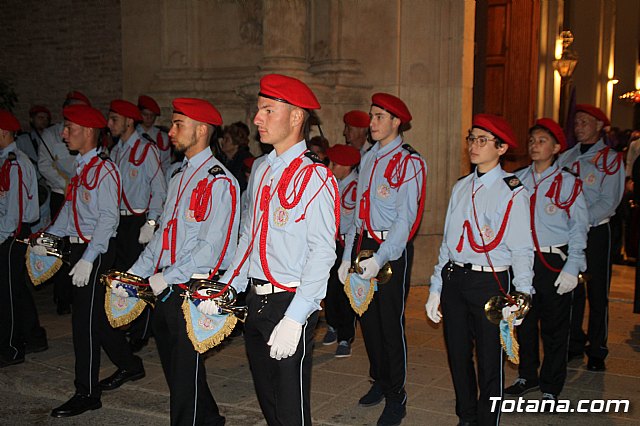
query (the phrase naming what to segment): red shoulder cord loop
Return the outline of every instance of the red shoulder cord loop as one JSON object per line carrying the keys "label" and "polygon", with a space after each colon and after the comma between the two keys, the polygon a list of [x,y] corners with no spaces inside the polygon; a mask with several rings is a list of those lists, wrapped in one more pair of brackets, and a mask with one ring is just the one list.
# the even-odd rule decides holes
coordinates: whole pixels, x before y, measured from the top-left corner
{"label": "red shoulder cord loop", "polygon": [[[618,172],[623,162],[622,157],[622,153],[617,152],[615,158],[611,161],[609,161],[609,154],[611,150],[610,146],[606,146],[606,147],[600,150],[593,158],[593,162],[597,170],[603,172],[607,175],[612,175]],[[599,159],[602,158],[602,165],[599,164]]]}
{"label": "red shoulder cord loop", "polygon": [[[341,208],[347,211],[353,211],[355,208],[355,204],[357,197],[357,181],[351,181],[343,191],[340,197],[341,203]],[[337,239],[342,246],[345,247],[345,242],[338,228],[337,232],[338,236]]]}
{"label": "red shoulder cord loop", "polygon": [[[534,186],[534,191],[530,198],[530,222],[533,240],[537,257],[546,268],[553,272],[559,273],[562,270],[553,267],[548,263],[541,252],[535,224],[535,210],[537,198],[537,193],[539,185],[551,176],[552,174],[544,178],[539,182],[535,183],[535,176],[532,168],[531,172],[533,176]],[[555,200],[559,198],[562,182],[562,178],[561,173],[558,173],[546,195],[548,197],[557,205]],[[566,210],[568,215],[570,205]]]}
{"label": "red shoulder cord loop", "polygon": [[[571,194],[569,196],[564,202],[560,200],[563,178],[561,173],[558,173],[555,178],[545,196],[551,199],[554,205],[561,209],[565,210],[568,216],[570,217],[570,209],[573,204],[582,190],[582,181],[578,178],[575,179]],[[537,192],[538,183],[535,188]]]}
{"label": "red shoulder cord loop", "polygon": [[[21,231],[23,215],[23,194],[22,190],[23,186],[23,179],[22,170],[19,164],[16,159],[15,166],[18,168],[18,182],[19,214],[17,227],[15,232],[14,237],[18,237]],[[0,171],[0,191],[5,192],[10,190],[10,177],[11,167],[14,166],[13,161],[6,159]]]}
{"label": "red shoulder cord loop", "polygon": [[[136,155],[140,144],[140,139],[137,139],[133,147],[130,151],[128,161],[133,165],[137,167],[143,164],[151,147],[150,143],[146,144],[144,148],[140,157],[136,159]],[[128,211],[134,216],[141,216],[146,214],[148,210],[148,206],[151,199],[151,195],[147,203],[147,207],[141,212],[136,212],[131,206],[123,188],[122,193],[122,199]]]}
{"label": "red shoulder cord loop", "polygon": [[157,135],[156,142],[157,147],[162,151],[166,151],[169,149],[170,145],[168,142],[165,146],[164,143],[162,135],[162,131],[159,130]]}

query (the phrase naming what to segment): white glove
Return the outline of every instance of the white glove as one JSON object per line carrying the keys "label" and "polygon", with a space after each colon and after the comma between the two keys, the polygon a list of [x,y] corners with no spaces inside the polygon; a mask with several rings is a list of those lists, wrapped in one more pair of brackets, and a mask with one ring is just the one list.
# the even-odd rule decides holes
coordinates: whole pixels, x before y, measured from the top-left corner
{"label": "white glove", "polygon": [[83,287],[88,284],[91,273],[94,264],[83,259],[80,259],[73,267],[69,273],[69,276],[72,276],[72,284],[77,287]]}
{"label": "white glove", "polygon": [[222,311],[218,304],[215,300],[211,299],[200,301],[197,307],[198,311],[206,315],[218,315],[222,314]]}
{"label": "white glove", "polygon": [[113,281],[112,284],[112,292],[115,296],[123,298],[125,298],[129,297],[129,295],[127,291],[120,285],[118,285],[122,283],[119,281]]}
{"label": "white glove", "polygon": [[562,295],[570,292],[574,290],[578,283],[578,277],[563,271],[561,271],[559,275],[554,284],[555,287],[557,287],[557,294]]}
{"label": "white glove", "polygon": [[380,269],[380,267],[373,256],[360,262],[360,266],[363,270],[363,273],[359,275],[365,280],[369,280],[372,278],[376,277]]}
{"label": "white glove", "polygon": [[152,238],[155,231],[155,226],[154,226],[148,223],[150,222],[145,222],[145,224],[140,228],[140,232],[139,236],[138,241],[141,244],[147,244]]}
{"label": "white glove", "polygon": [[31,252],[39,256],[47,256],[47,250],[45,246],[37,244],[38,245],[35,245],[31,246]]}
{"label": "white glove", "polygon": [[350,262],[346,261],[343,260],[340,265],[337,272],[338,274],[339,279],[342,284],[345,284],[347,276],[348,276],[350,266]]}
{"label": "white glove", "polygon": [[157,296],[165,290],[168,286],[168,285],[161,272],[150,276],[148,280],[151,288],[154,295]]}
{"label": "white glove", "polygon": [[[507,320],[511,315],[513,313],[519,309],[518,305],[508,305],[510,306],[506,306],[502,309],[502,313],[503,319]],[[520,319],[514,319],[513,324],[514,326],[518,326],[522,323],[523,319],[524,318]]]}
{"label": "white glove", "polygon": [[286,316],[285,315],[281,321],[275,327],[267,343],[271,347],[270,356],[278,360],[292,356],[296,351],[302,332],[302,324],[301,324]]}
{"label": "white glove", "polygon": [[441,321],[442,315],[439,310],[440,300],[440,294],[431,292],[430,291],[428,299],[425,305],[427,315],[431,321],[437,324]]}

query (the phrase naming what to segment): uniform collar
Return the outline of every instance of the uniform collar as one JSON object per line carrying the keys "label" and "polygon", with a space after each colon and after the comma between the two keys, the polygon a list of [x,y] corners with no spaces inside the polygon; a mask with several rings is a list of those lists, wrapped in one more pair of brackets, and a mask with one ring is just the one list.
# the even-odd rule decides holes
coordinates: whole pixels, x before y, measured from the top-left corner
{"label": "uniform collar", "polygon": [[15,141],[14,141],[5,148],[4,149],[0,149],[0,158],[7,158],[9,153],[12,152],[16,152],[17,148]]}
{"label": "uniform collar", "polygon": [[197,168],[201,166],[205,161],[207,161],[212,154],[210,149],[207,148],[195,155],[189,159],[185,157],[182,168],[184,168],[187,164],[191,167]]}
{"label": "uniform collar", "polygon": [[378,157],[386,154],[395,149],[402,144],[403,140],[400,134],[388,144],[386,146],[382,147],[379,141],[370,149],[376,154],[377,158]]}
{"label": "uniform collar", "polygon": [[558,169],[558,165],[557,161],[554,161],[546,170],[539,174],[536,172],[534,164],[531,164],[530,169],[534,176],[535,176],[536,180],[543,179],[555,173]]}
{"label": "uniform collar", "polygon": [[301,156],[307,149],[306,142],[303,138],[303,140],[295,144],[283,153],[281,155],[277,155],[276,151],[274,150],[269,153],[267,157],[267,161],[269,165],[273,168],[277,168],[282,165],[287,166],[296,158]]}
{"label": "uniform collar", "polygon": [[478,177],[477,172],[477,167],[473,174],[474,176],[474,181],[479,181],[483,186],[489,187],[498,179],[502,177],[504,173],[499,163],[492,169],[484,174],[480,177]]}
{"label": "uniform collar", "polygon": [[97,156],[98,152],[97,153],[97,148],[93,148],[93,149],[82,155],[78,155],[76,158],[76,162],[78,167],[82,167],[86,164],[88,164],[93,157]]}
{"label": "uniform collar", "polygon": [[595,156],[597,152],[606,147],[606,146],[602,138],[600,138],[588,151],[583,154],[580,151],[580,145],[582,144],[576,144],[573,148],[577,153],[579,157],[590,157]]}
{"label": "uniform collar", "polygon": [[123,145],[128,145],[131,147],[133,147],[135,143],[139,138],[140,140],[140,134],[136,131],[138,130],[134,130],[134,131],[130,137],[125,141]]}

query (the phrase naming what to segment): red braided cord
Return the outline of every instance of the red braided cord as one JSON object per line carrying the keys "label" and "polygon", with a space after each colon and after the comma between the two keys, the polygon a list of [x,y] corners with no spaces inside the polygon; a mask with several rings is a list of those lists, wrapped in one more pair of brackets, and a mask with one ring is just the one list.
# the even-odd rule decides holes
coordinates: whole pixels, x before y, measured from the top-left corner
{"label": "red braided cord", "polygon": [[[610,164],[608,159],[611,148],[607,146],[599,151],[594,158],[593,162],[597,170],[603,172],[607,175],[612,175],[616,173],[620,168],[623,162],[622,157],[622,153],[617,152],[614,160]],[[598,165],[598,160],[602,157],[602,165]]]}

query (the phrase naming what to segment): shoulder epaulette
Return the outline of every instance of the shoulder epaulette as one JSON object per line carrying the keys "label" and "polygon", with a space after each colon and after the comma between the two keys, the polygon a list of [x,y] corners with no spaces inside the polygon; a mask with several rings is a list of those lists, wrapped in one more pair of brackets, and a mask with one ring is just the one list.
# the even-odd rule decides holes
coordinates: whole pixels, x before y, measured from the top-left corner
{"label": "shoulder epaulette", "polygon": [[411,145],[407,143],[408,144],[403,144],[402,147],[412,155],[415,155],[413,154],[420,156],[420,155]]}
{"label": "shoulder epaulette", "polygon": [[512,175],[504,178],[503,178],[508,187],[512,190],[512,191],[521,186],[522,186],[522,184],[518,177]]}
{"label": "shoulder epaulette", "polygon": [[217,165],[215,165],[209,169],[208,172],[209,174],[213,176],[217,176],[220,175],[225,176],[226,174],[223,169],[223,168]]}
{"label": "shoulder epaulette", "polygon": [[156,143],[156,142],[150,135],[146,133],[142,133],[142,137],[155,145]]}
{"label": "shoulder epaulette", "polygon": [[308,158],[315,163],[322,163],[322,162],[318,156],[317,155],[317,154],[311,151],[307,151],[304,155]]}
{"label": "shoulder epaulette", "polygon": [[99,158],[104,161],[111,161],[110,157],[109,156],[106,152],[102,151],[103,152],[99,152],[98,155]]}
{"label": "shoulder epaulette", "polygon": [[568,173],[574,176],[575,178],[579,178],[579,174],[574,171],[568,167],[567,168],[566,166],[562,168],[561,171],[564,172]]}
{"label": "shoulder epaulette", "polygon": [[17,156],[15,152],[9,152],[7,156],[7,159],[10,161],[15,161],[17,160]]}
{"label": "shoulder epaulette", "polygon": [[183,166],[179,167],[172,172],[171,177],[172,178],[179,173],[182,172],[182,167]]}

